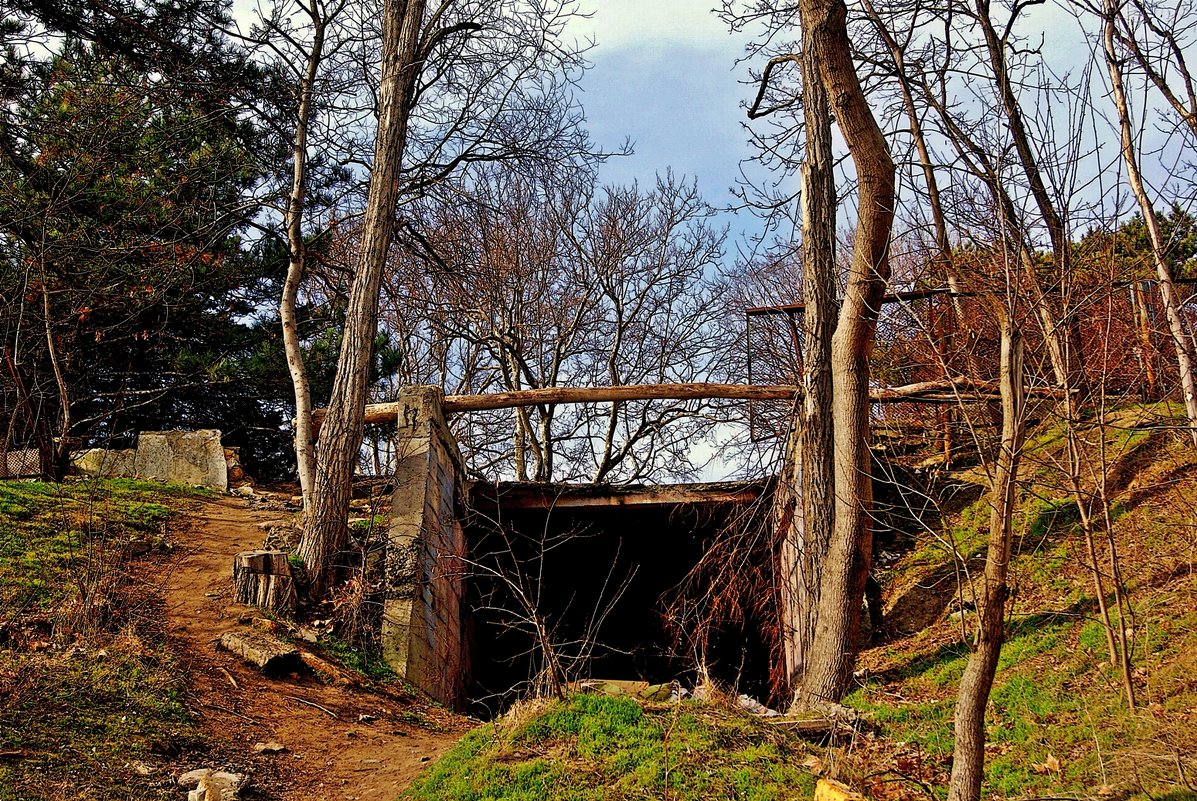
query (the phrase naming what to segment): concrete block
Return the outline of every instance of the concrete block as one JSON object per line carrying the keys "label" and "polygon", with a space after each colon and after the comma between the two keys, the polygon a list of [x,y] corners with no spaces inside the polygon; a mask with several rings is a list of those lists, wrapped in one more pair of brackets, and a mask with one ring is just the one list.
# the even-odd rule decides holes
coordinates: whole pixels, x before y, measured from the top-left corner
{"label": "concrete block", "polygon": [[95,448],[73,452],[70,457],[72,471],[85,476],[108,477],[132,477],[136,475],[136,453],[135,449],[111,450],[100,448]]}
{"label": "concrete block", "polygon": [[228,486],[228,468],[219,430],[207,430],[190,431],[140,432],[135,461],[136,474],[148,478],[207,487],[225,491]]}

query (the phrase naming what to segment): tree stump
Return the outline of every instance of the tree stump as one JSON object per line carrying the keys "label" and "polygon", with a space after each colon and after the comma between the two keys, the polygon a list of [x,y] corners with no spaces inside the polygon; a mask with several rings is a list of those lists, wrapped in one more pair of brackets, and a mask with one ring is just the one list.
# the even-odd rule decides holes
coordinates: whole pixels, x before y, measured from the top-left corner
{"label": "tree stump", "polygon": [[258,550],[238,553],[234,558],[233,577],[236,602],[254,606],[282,615],[289,615],[294,611],[297,601],[295,582],[286,552],[274,550]]}

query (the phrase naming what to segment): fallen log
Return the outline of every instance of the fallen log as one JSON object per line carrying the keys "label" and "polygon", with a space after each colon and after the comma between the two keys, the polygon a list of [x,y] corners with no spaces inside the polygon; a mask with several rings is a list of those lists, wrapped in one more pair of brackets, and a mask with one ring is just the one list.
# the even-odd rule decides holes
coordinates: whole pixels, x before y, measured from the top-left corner
{"label": "fallen log", "polygon": [[443,408],[446,413],[488,410],[534,405],[538,406],[566,403],[611,402],[662,399],[677,400],[721,399],[760,400],[788,400],[796,398],[802,390],[798,385],[754,385],[703,383],[654,384],[589,387],[547,387],[534,389],[473,395],[451,395],[445,397]]}
{"label": "fallen log", "polygon": [[[448,395],[443,398],[442,408],[445,414],[564,403],[609,402],[661,399],[684,400],[711,399],[770,400],[788,400],[796,398],[801,391],[801,387],[790,385],[753,385],[703,383],[651,384],[592,387],[549,387],[526,390],[468,395]],[[370,424],[393,422],[397,417],[400,406],[396,401],[367,405],[364,416],[365,423]],[[325,408],[312,411],[314,432],[318,432],[326,413]]]}
{"label": "fallen log", "polygon": [[331,684],[352,687],[361,687],[364,681],[364,677],[352,671],[345,669],[306,650],[300,649],[299,658],[305,666],[311,670],[326,683]]}

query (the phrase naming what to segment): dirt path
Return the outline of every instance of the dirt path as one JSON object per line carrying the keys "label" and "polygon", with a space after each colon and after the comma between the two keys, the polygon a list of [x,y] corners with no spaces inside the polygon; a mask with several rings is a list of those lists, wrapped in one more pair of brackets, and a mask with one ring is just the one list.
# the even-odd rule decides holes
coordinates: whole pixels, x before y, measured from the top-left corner
{"label": "dirt path", "polygon": [[[168,629],[189,673],[192,694],[188,702],[225,765],[197,765],[192,767],[223,767],[250,772],[252,785],[260,798],[313,801],[341,801],[345,799],[394,799],[429,762],[439,756],[462,735],[463,720],[429,705],[370,690],[325,684],[312,674],[268,678],[214,645],[223,632],[243,626],[253,616],[250,609],[232,604],[231,563],[235,552],[260,547],[264,534],[259,524],[289,521],[289,514],[236,496],[205,501],[192,515],[191,529],[178,537],[180,554],[167,581]],[[288,750],[275,756],[254,752],[255,743],[272,741],[280,743]]]}

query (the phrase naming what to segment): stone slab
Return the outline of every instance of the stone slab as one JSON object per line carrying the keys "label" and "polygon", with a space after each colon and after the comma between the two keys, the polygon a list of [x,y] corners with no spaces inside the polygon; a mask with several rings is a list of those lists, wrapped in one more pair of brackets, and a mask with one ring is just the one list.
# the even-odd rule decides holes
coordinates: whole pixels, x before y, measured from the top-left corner
{"label": "stone slab", "polygon": [[112,450],[97,448],[78,451],[70,455],[73,472],[88,476],[113,477],[139,477],[212,488],[222,491],[228,490],[230,463],[239,471],[239,465],[235,456],[230,460],[221,442],[221,432],[212,428],[193,431],[174,431],[140,432],[136,449]]}
{"label": "stone slab", "polygon": [[135,462],[135,473],[142,477],[212,488],[224,491],[228,489],[228,466],[221,440],[221,432],[212,428],[192,431],[143,432],[139,433]]}
{"label": "stone slab", "polygon": [[135,467],[136,453],[135,449],[113,450],[93,448],[74,452],[70,455],[70,461],[73,472],[86,476],[107,477],[131,477],[135,475]]}

